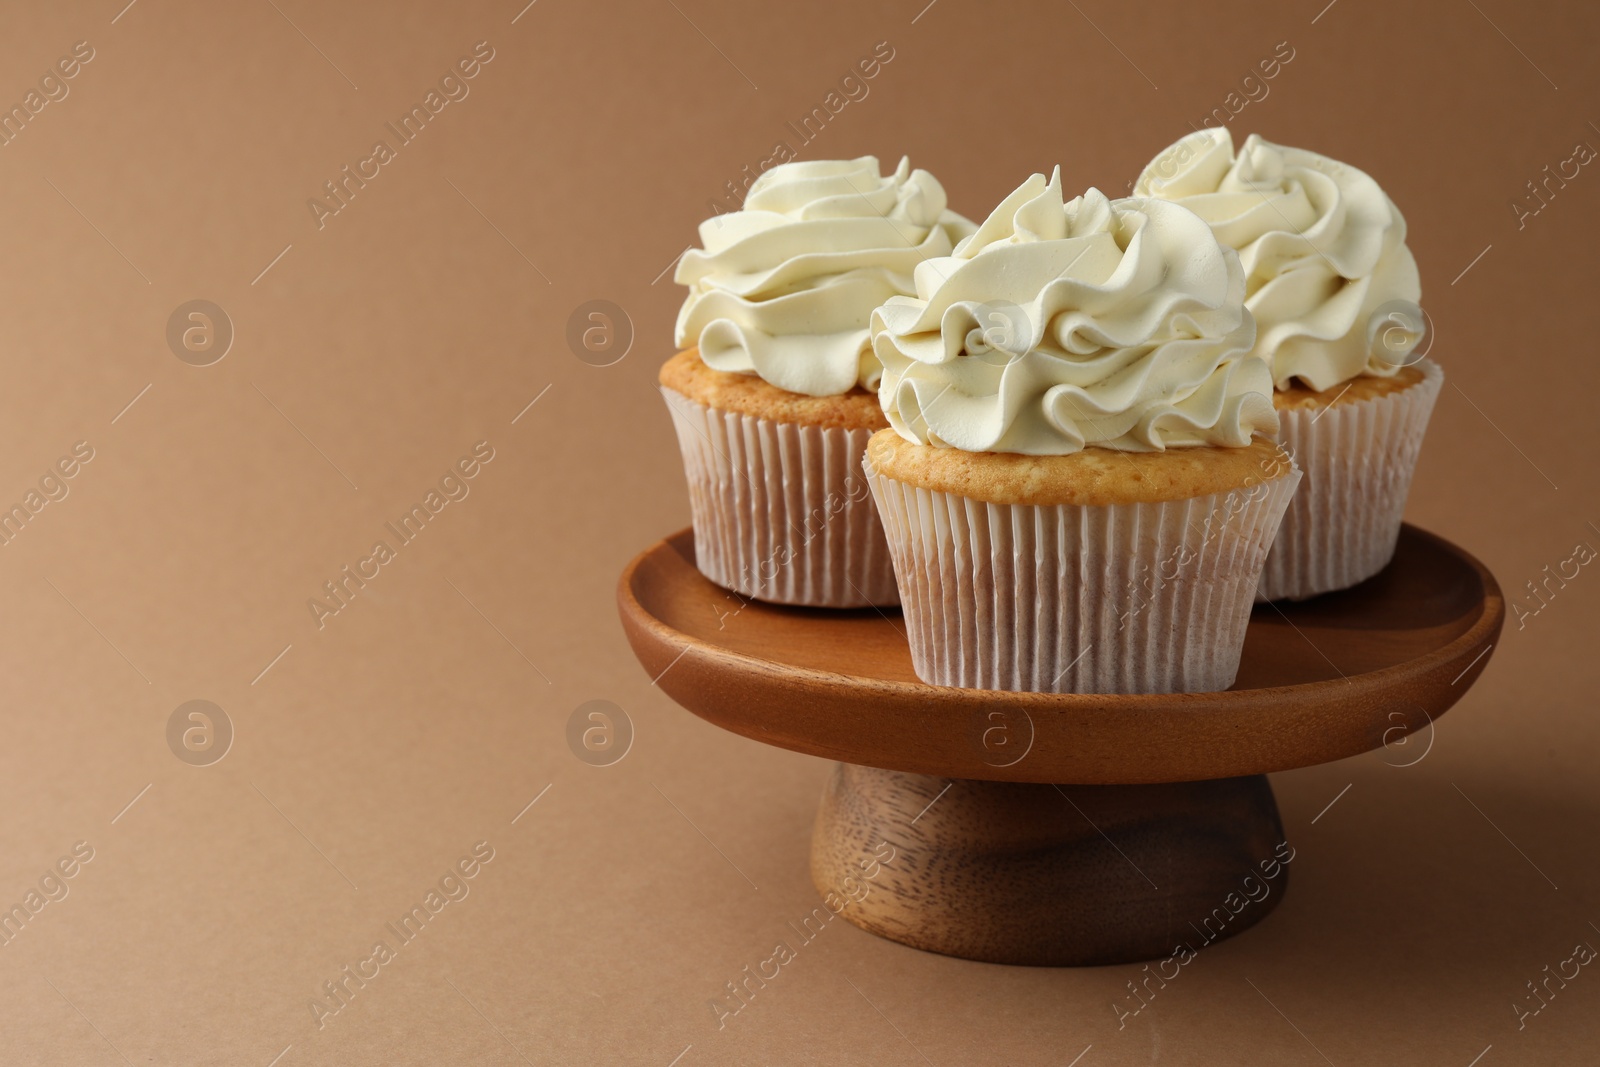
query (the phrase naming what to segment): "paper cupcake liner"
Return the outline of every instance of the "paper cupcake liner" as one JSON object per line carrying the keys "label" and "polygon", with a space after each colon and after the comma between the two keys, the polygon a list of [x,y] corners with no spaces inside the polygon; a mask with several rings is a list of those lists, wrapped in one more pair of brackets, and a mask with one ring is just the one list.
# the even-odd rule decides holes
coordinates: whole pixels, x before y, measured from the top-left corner
{"label": "paper cupcake liner", "polygon": [[1304,473],[1304,481],[1289,507],[1263,571],[1257,600],[1300,599],[1358,584],[1382,570],[1393,557],[1410,484],[1431,412],[1442,387],[1443,371],[1431,359],[1417,363],[1424,380],[1400,392],[1347,405],[1313,410],[1280,410],[1280,440]]}
{"label": "paper cupcake liner", "polygon": [[899,598],[885,536],[860,465],[871,430],[798,425],[748,416],[703,405],[671,389],[663,388],[678,436],[688,482],[698,567],[709,580],[748,597],[792,605],[843,608],[897,605]]}
{"label": "paper cupcake liner", "polygon": [[913,486],[880,474],[866,465],[893,554],[916,674],[925,681],[945,686],[1066,693],[1152,693],[1225,690],[1235,679],[1260,569],[1300,476],[1298,470],[1264,473],[1262,482],[1227,492],[1171,502],[1089,506],[997,505]]}

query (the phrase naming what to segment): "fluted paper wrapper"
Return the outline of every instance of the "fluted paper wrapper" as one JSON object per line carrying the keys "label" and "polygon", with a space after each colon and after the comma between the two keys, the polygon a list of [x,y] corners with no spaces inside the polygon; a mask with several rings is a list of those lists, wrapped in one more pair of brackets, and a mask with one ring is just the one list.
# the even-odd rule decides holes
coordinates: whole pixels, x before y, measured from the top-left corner
{"label": "fluted paper wrapper", "polygon": [[893,554],[916,674],[927,683],[958,687],[1066,693],[1154,693],[1225,690],[1234,681],[1261,567],[1300,474],[1290,466],[1234,491],[1171,502],[1089,506],[998,505],[912,486],[880,474],[866,466]]}
{"label": "fluted paper wrapper", "polygon": [[872,430],[798,425],[748,416],[703,405],[671,389],[663,388],[677,433],[688,482],[698,567],[709,580],[748,597],[785,604],[840,608],[896,605],[899,599],[885,536],[860,465]]}
{"label": "fluted paper wrapper", "polygon": [[1289,507],[1265,566],[1257,595],[1258,600],[1301,599],[1355,585],[1380,572],[1393,557],[1409,489],[1431,412],[1442,387],[1443,372],[1436,363],[1425,359],[1418,364],[1424,380],[1400,392],[1347,405],[1311,410],[1279,410],[1280,440],[1304,473],[1304,480]]}

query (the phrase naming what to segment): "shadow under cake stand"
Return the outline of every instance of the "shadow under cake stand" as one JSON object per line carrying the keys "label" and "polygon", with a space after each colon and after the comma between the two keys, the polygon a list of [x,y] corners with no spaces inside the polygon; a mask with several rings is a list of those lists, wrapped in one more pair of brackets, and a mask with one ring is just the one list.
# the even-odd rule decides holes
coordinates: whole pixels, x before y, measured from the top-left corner
{"label": "shadow under cake stand", "polygon": [[1357,587],[1301,603],[1255,606],[1235,686],[1226,692],[1145,695],[1062,695],[938,687],[917,680],[898,610],[828,611],[749,602],[709,582],[696,568],[691,530],[657,543],[632,561],[618,583],[619,612],[633,651],[653,680],[680,705],[718,726],[768,744],[840,761],[823,796],[813,835],[811,870],[817,889],[844,905],[842,916],[870,932],[926,950],[1006,964],[1083,965],[1145,960],[1242,931],[1262,919],[1282,898],[1291,854],[1266,774],[1346,758],[1386,745],[1408,763],[1431,747],[1433,724],[1481,675],[1503,622],[1504,602],[1494,577],[1475,558],[1441,538],[1407,525],[1388,569]]}

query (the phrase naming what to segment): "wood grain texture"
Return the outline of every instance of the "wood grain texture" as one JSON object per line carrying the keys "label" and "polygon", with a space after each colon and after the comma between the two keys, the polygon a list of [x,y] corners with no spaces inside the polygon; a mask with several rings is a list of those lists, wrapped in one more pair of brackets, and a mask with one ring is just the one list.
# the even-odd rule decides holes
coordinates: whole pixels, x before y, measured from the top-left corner
{"label": "wood grain texture", "polygon": [[812,840],[811,875],[827,906],[866,930],[922,949],[1001,964],[1082,965],[1160,959],[1240,932],[1264,918],[1283,896],[1291,856],[1265,773],[1351,756],[1402,737],[1446,712],[1482,672],[1503,622],[1504,604],[1495,580],[1473,557],[1431,534],[1405,526],[1392,565],[1361,586],[1298,604],[1257,606],[1251,620],[1237,683],[1227,692],[1148,695],[1059,695],[936,687],[916,679],[898,613],[788,608],[744,600],[708,582],[695,567],[689,530],[655,545],[630,564],[619,584],[619,608],[632,648],[655,682],[683,706],[714,723],[764,742],[841,760],[823,799]]}
{"label": "wood grain texture", "polygon": [[1130,962],[1171,956],[1180,943],[1195,951],[1256,924],[1278,904],[1288,880],[1282,827],[1270,787],[1263,776],[1144,786],[1069,786],[955,780],[839,764],[824,795],[812,840],[812,879],[831,909],[870,932],[922,949],[987,962],[1058,966]]}
{"label": "wood grain texture", "polygon": [[1484,670],[1503,621],[1505,604],[1493,576],[1472,556],[1431,533],[1405,526],[1392,565],[1361,586],[1298,604],[1255,607],[1236,684],[1227,692],[1150,695],[1064,695],[957,689],[927,685],[915,678],[899,613],[792,608],[747,601],[708,582],[694,566],[692,535],[686,530],[647,549],[624,571],[618,587],[619,613],[634,652],[652,679],[681,705],[710,722],[759,741],[845,762],[921,774],[997,781],[1093,784],[1180,782],[1261,774],[1355,756],[1423,727],[1451,707]]}

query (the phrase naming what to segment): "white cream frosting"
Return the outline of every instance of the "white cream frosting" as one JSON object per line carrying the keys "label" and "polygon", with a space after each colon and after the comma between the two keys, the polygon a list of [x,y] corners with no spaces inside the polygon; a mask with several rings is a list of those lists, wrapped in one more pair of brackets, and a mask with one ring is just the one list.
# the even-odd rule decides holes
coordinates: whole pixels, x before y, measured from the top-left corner
{"label": "white cream frosting", "polygon": [[[1174,201],[1196,212],[1209,223],[1221,243],[1238,251],[1246,274],[1246,304],[1259,323],[1255,352],[1270,363],[1277,388],[1287,388],[1296,377],[1315,389],[1327,389],[1359,375],[1393,376],[1421,339],[1420,284],[1416,263],[1405,242],[1406,224],[1398,209],[1370,176],[1354,167],[1305,150],[1274,145],[1250,134],[1235,156],[1231,134],[1224,128],[1207,128],[1181,138],[1151,161],[1134,186],[1134,194]],[[1406,308],[1397,315],[1387,314],[1397,302]]]}
{"label": "white cream frosting", "polygon": [[1185,208],[1159,200],[1109,200],[1097,189],[1064,203],[1058,167],[1050,179],[1036,173],[1001,203],[981,226],[948,256],[919,265],[915,297],[893,297],[872,316],[873,347],[884,368],[878,396],[893,428],[908,440],[972,451],[1043,455],[1072,453],[1090,445],[1134,452],[1200,445],[1244,446],[1256,432],[1273,433],[1277,427],[1270,374],[1262,360],[1246,357],[1255,339],[1255,324],[1243,305],[1244,277],[1237,254],[1222,248],[1203,221]]}
{"label": "white cream frosting", "polygon": [[690,288],[675,325],[679,348],[698,344],[702,359],[714,369],[755,374],[778,388],[814,396],[840,395],[857,386],[876,389],[880,370],[867,336],[870,313],[888,298],[913,292],[913,270],[927,258],[949,255],[955,242],[974,230],[971,222],[948,210],[945,192],[934,176],[902,159],[893,174],[884,177],[874,156],[845,161],[803,161],[778,165],[763,173],[751,186],[742,210],[708,219],[699,228],[703,249],[691,249],[681,258],[674,278]]}

